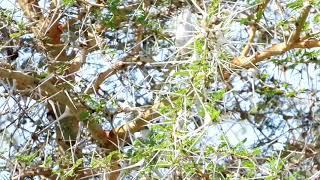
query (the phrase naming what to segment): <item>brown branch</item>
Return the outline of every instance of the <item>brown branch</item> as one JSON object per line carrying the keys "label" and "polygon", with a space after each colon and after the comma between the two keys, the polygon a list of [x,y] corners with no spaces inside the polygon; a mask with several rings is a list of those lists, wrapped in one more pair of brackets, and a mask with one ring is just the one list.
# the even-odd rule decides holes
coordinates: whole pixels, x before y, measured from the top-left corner
{"label": "brown branch", "polygon": [[[256,54],[249,57],[239,57],[235,58],[232,62],[233,66],[236,67],[249,68],[254,67],[255,64],[273,56],[280,55],[292,49],[297,48],[304,48],[302,49],[309,48],[320,47],[320,40],[304,40],[306,41],[297,42],[289,46],[285,43],[276,44],[260,53],[256,53]],[[227,79],[230,77],[230,73],[226,72],[224,74],[224,78]]]}
{"label": "brown branch", "polygon": [[[38,19],[39,19],[36,23],[34,28],[30,28],[37,37],[39,45],[46,54],[51,63],[48,68],[49,73],[52,74],[58,73],[61,75],[69,75],[79,70],[84,62],[88,53],[84,47],[79,56],[70,61],[72,59],[66,54],[67,46],[60,40],[64,30],[62,25],[60,23],[60,19],[62,15],[59,11],[59,7],[57,7],[53,10],[49,11],[49,13],[46,17],[42,14]],[[52,78],[37,82],[35,88],[39,88],[45,93],[41,93],[46,97],[48,97],[55,102],[51,105],[47,105],[49,112],[50,112],[58,107],[60,107],[63,113],[67,106],[71,110],[72,115],[61,120],[56,127],[57,139],[60,149],[64,151],[67,150],[69,145],[68,140],[74,140],[77,136],[79,128],[79,114],[83,111],[81,106],[80,106],[69,97],[67,93],[52,85],[61,81],[53,76]],[[27,10],[31,9],[32,4],[24,4],[20,3],[22,9],[25,9],[24,13],[28,17],[29,15]],[[55,71],[60,68],[59,63],[64,63],[68,68],[63,72]],[[54,118],[58,119],[61,114],[54,113]],[[74,80],[74,76],[68,76],[67,80]],[[62,137],[65,137],[66,142]],[[68,23],[73,23],[69,21]]]}
{"label": "brown branch", "polygon": [[252,24],[250,27],[249,37],[248,42],[244,48],[241,54],[241,56],[245,56],[244,57],[248,55],[249,51],[254,40],[254,38],[256,34],[257,27],[256,27],[257,25],[256,24]]}
{"label": "brown branch", "polygon": [[18,0],[19,6],[23,11],[25,16],[34,23],[34,24],[31,30],[35,35],[41,39],[41,44],[39,41],[39,46],[44,48],[47,54],[48,52],[48,57],[52,60],[67,61],[68,59],[65,50],[64,46],[61,42],[60,38],[63,32],[59,23],[59,18],[60,20],[61,15],[57,14],[58,11],[51,11],[47,17],[42,14],[37,0]]}
{"label": "brown branch", "polygon": [[80,0],[80,2],[93,7],[98,8],[105,8],[106,6],[104,2],[102,1],[97,0],[96,2],[98,3],[94,3],[89,1],[84,0]]}
{"label": "brown branch", "polygon": [[88,49],[87,47],[83,47],[78,55],[79,56],[77,56],[72,60],[71,64],[68,69],[68,74],[71,74],[77,72],[82,66],[86,61],[87,56],[89,52],[88,53]]}
{"label": "brown branch", "polygon": [[273,56],[279,55],[283,54],[288,51],[297,48],[301,48],[305,49],[306,48],[311,48],[320,47],[320,40],[312,39],[310,40],[306,40],[297,42],[293,44],[289,45],[286,43],[282,43],[274,45],[261,52],[259,52],[249,57],[238,57],[233,60],[232,63],[235,67],[249,68],[254,67],[254,65],[260,62]]}
{"label": "brown branch", "polygon": [[98,90],[100,85],[108,78],[113,75],[120,70],[125,69],[127,67],[124,62],[120,61],[120,62],[115,63],[111,68],[99,74],[96,80],[95,79],[94,89],[97,90]]}
{"label": "brown branch", "polygon": [[[65,93],[65,92],[59,90],[47,80],[46,81],[42,81],[29,75],[27,75],[18,71],[14,71],[3,68],[0,68],[0,78],[7,78],[16,81],[17,89],[24,89],[29,88],[33,89],[36,88],[40,88],[47,97],[53,96],[50,98],[60,104],[68,106],[76,118],[72,121],[79,121],[79,118],[77,118],[81,113],[86,110],[83,106],[77,104],[71,101]],[[111,132],[105,132],[102,128],[97,122],[93,121],[88,121],[88,128],[93,137],[102,147],[110,149],[116,149],[118,144],[121,143],[117,140],[121,140],[123,142],[127,141],[128,135],[131,133],[136,132],[142,129],[147,123],[149,121],[159,116],[160,115],[156,113],[151,109],[145,111],[140,113],[140,116],[133,121],[127,124],[115,129]]]}
{"label": "brown branch", "polygon": [[38,0],[18,0],[18,3],[22,10],[29,20],[34,21],[32,22],[39,20],[42,15],[41,10],[38,3]]}
{"label": "brown branch", "polygon": [[[33,33],[41,37],[49,37],[50,39],[49,44],[60,44],[60,36],[62,33],[59,22],[59,15],[55,13],[57,12],[50,13],[48,17],[44,17],[42,13],[37,0],[18,0],[19,5],[22,10],[23,11],[25,16],[30,20],[35,23],[35,25],[32,29]],[[51,18],[50,20],[48,19]]]}
{"label": "brown branch", "polygon": [[[264,2],[257,6],[256,13],[257,16],[260,16],[254,18],[254,22],[250,25],[249,37],[248,42],[244,48],[241,54],[241,56],[246,57],[248,54],[255,37],[257,29],[257,25],[259,22],[261,18],[261,17],[265,10],[267,6],[270,1],[271,0],[265,0]],[[254,17],[249,17],[252,18]]]}
{"label": "brown branch", "polygon": [[[68,106],[71,112],[74,116],[72,119],[63,119],[62,123],[69,125],[69,124],[73,125],[78,123],[80,119],[79,115],[87,109],[80,104],[76,102],[72,102],[72,101],[65,92],[60,90],[53,85],[48,79],[40,80],[31,76],[18,71],[14,71],[0,67],[0,79],[8,79],[12,81],[16,81],[16,88],[20,90],[29,89],[33,90],[37,88],[41,90],[43,96],[48,97],[52,100],[62,105]],[[100,125],[93,121],[89,121],[88,125],[90,132],[94,135],[94,139],[101,143],[99,144],[104,144],[108,143],[107,139],[105,136],[105,132]],[[70,127],[68,125],[67,127],[76,132],[77,126]]]}
{"label": "brown branch", "polygon": [[28,177],[32,176],[30,177],[37,176],[43,176],[47,178],[54,179],[56,179],[58,177],[55,173],[54,175],[52,169],[47,168],[43,168],[40,167],[36,168],[22,170],[22,172],[19,172],[19,174],[11,178],[14,180],[24,179],[24,178]]}
{"label": "brown branch", "polygon": [[[42,14],[37,18],[39,19],[35,24],[35,28],[31,28],[34,34],[41,38],[48,37],[47,39],[41,39],[42,46],[48,55],[49,59],[52,61],[61,62],[67,62],[69,59],[66,54],[66,46],[61,42],[60,37],[64,29],[59,23],[59,20],[62,14],[55,14],[59,11],[50,11],[49,15],[46,17]],[[18,81],[19,89],[26,89],[29,85],[33,88],[39,88],[44,91],[46,98],[54,95],[51,99],[61,105],[68,106],[75,118],[69,120],[76,124],[79,122],[79,115],[86,110],[83,106],[79,105],[71,100],[65,92],[59,90],[53,85],[54,81],[41,81],[37,79],[19,72],[12,72],[1,68],[0,75],[1,77],[14,79]],[[115,137],[111,135],[115,134],[118,138],[126,140],[127,136],[123,135],[131,130],[135,131],[141,128],[146,123],[140,119],[135,122],[114,130],[112,133],[105,132],[97,122],[93,121],[89,121],[88,126],[89,130],[92,134],[94,139],[100,143],[104,147],[116,147],[110,142],[117,142],[114,138],[108,139],[108,137]],[[97,80],[95,87],[98,87],[106,78],[129,65],[130,65],[130,62],[120,62],[114,66],[114,68],[101,74]],[[38,14],[36,10],[31,8],[33,4],[24,3],[30,1],[24,0],[19,0],[21,8],[23,9],[26,16],[31,19],[35,14]],[[88,52],[83,52],[82,56],[75,59],[67,73],[74,72],[80,68],[86,57]],[[62,131],[68,132],[67,128],[73,128],[63,124]],[[53,68],[48,72],[54,72],[54,62],[53,63]],[[65,122],[66,119],[62,119],[61,123]]]}
{"label": "brown branch", "polygon": [[[20,170],[19,174],[16,174],[18,175],[12,177],[13,180],[25,179],[27,177],[43,176],[44,177],[50,179],[56,180],[58,177],[58,175],[54,173],[54,171],[50,168],[39,167],[35,167],[33,168],[27,168],[23,170]],[[88,177],[92,177],[98,175],[99,170],[93,169],[84,169],[80,168],[74,171],[75,176],[70,177],[66,177],[63,179],[78,179]]]}
{"label": "brown branch", "polygon": [[160,117],[160,114],[153,110],[160,106],[158,105],[154,105],[154,106],[147,110],[139,112],[139,114],[135,119],[128,123],[112,130],[113,131],[107,131],[107,132],[102,130],[94,124],[92,123],[88,125],[88,129],[89,129],[91,133],[93,138],[98,141],[101,146],[111,151],[114,150],[118,149],[121,145],[128,143],[129,138],[128,140],[130,134],[137,132],[143,129],[145,125],[147,125],[150,121]]}
{"label": "brown branch", "polygon": [[259,22],[261,18],[263,13],[265,10],[267,6],[270,1],[271,0],[264,0],[261,4],[257,6],[257,17],[255,19],[255,23],[258,23]]}
{"label": "brown branch", "polygon": [[296,29],[290,37],[288,41],[289,46],[290,45],[300,40],[300,35],[305,25],[305,23],[311,9],[311,5],[309,4],[305,6],[302,10],[300,16],[296,21],[295,23]]}
{"label": "brown branch", "polygon": [[150,61],[153,61],[147,58],[142,58],[138,56],[127,56],[124,61],[120,61],[114,64],[113,64],[111,68],[103,72],[99,73],[99,74],[94,83],[93,88],[89,89],[88,93],[90,94],[91,93],[98,90],[100,86],[105,80],[121,70],[122,70],[131,65],[134,65],[141,66],[147,63],[150,63]]}
{"label": "brown branch", "polygon": [[12,70],[13,68],[11,64],[9,63],[4,62],[0,62],[0,68],[9,69],[7,70]]}
{"label": "brown branch", "polygon": [[49,80],[41,80],[33,77],[29,75],[23,73],[19,71],[14,71],[0,67],[0,78],[3,79],[8,78],[9,80],[16,81],[16,88],[20,90],[40,88],[45,96],[48,97],[52,96],[51,98],[56,101],[69,107],[72,112],[77,112],[78,110],[68,97],[64,92],[58,89],[52,84],[51,84]]}
{"label": "brown branch", "polygon": [[[320,47],[320,40],[316,39],[309,39],[303,40],[306,38],[300,38],[301,33],[311,8],[311,5],[307,4],[302,10],[299,18],[297,19],[296,24],[296,28],[295,32],[293,32],[288,41],[289,42],[285,42],[273,45],[270,47],[261,52],[258,52],[248,57],[248,53],[251,42],[253,37],[252,37],[255,33],[254,29],[253,29],[249,38],[249,42],[248,43],[245,47],[240,57],[235,57],[231,63],[231,67],[236,68],[249,68],[253,67],[258,63],[273,56],[280,55],[281,55],[290,50],[297,48],[309,48]],[[222,74],[224,79],[229,79],[231,73],[226,71]]]}

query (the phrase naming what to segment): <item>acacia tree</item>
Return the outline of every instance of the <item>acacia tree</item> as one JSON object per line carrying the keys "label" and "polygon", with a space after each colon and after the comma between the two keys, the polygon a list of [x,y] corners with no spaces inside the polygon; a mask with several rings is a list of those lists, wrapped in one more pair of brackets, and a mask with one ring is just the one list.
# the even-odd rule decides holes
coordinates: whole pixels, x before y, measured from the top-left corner
{"label": "acacia tree", "polygon": [[[277,178],[281,177],[298,178],[308,177],[317,178],[320,170],[318,100],[319,95],[315,80],[320,46],[319,33],[319,1],[282,1],[278,0],[248,1],[183,1],[179,0],[137,1],[114,0],[108,1],[78,1],[70,0],[42,2],[35,0],[17,0],[18,10],[1,9],[1,62],[0,67],[1,89],[1,129],[3,146],[1,155],[3,172],[8,172],[12,179],[43,177],[52,179],[131,178],[213,179],[218,178]],[[256,133],[247,137],[244,131],[236,144],[226,127],[233,120],[233,125],[248,126],[245,130]],[[300,74],[301,82],[306,84],[297,83],[296,74]],[[283,78],[281,74],[291,76]]]}

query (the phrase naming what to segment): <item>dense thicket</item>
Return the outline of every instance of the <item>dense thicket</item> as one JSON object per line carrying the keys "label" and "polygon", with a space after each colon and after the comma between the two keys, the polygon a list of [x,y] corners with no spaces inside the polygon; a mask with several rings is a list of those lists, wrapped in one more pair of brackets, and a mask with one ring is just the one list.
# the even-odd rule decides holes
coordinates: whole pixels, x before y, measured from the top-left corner
{"label": "dense thicket", "polygon": [[307,178],[316,179],[320,177],[319,90],[320,0],[294,0],[290,1],[274,0],[239,0],[235,1],[213,0],[115,0],[104,1],[66,0],[59,1],[17,0],[17,2],[2,1],[0,12],[0,178],[15,179],[39,178],[60,179],[216,179],[234,178],[301,179]]}

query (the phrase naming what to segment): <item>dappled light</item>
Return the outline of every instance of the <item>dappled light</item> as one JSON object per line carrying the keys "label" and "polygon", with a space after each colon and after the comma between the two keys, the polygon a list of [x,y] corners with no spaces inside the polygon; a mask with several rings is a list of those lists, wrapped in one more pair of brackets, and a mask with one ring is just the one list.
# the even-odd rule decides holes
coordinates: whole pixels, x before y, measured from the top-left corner
{"label": "dappled light", "polygon": [[65,0],[40,1],[36,0],[2,0],[0,4],[0,179],[210,179],[320,179],[320,121],[319,94],[320,36],[320,0],[232,0],[111,0],[107,1]]}

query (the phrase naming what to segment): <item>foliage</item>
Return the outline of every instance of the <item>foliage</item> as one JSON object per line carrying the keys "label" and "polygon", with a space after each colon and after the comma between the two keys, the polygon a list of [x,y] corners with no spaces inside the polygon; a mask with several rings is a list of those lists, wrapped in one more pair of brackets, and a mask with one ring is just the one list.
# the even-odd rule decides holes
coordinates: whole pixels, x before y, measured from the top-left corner
{"label": "foliage", "polygon": [[320,48],[318,0],[303,1],[299,0],[285,1],[251,0],[227,1],[221,0],[189,1],[172,0],[144,1],[111,0],[107,1],[85,1],[63,0],[61,5],[55,1],[44,2],[19,0],[14,8],[0,9],[0,46],[0,153],[0,178],[9,173],[12,179],[43,177],[51,179],[79,179],[84,178],[113,179],[315,179],[319,177],[320,162],[319,157],[319,89],[318,85]]}

